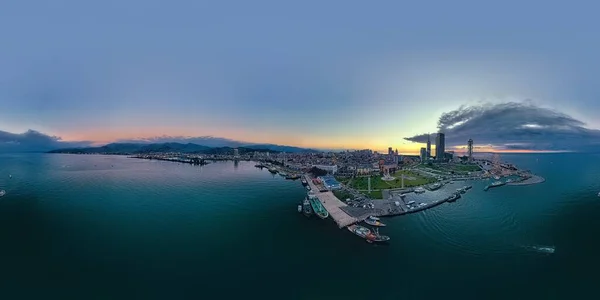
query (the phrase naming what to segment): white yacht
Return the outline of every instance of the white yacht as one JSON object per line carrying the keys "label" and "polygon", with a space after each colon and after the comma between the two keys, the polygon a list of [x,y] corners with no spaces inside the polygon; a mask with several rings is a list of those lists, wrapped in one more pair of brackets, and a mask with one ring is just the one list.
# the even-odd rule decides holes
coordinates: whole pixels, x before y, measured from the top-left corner
{"label": "white yacht", "polygon": [[4,190],[0,190],[0,197],[4,196],[6,193],[6,191]]}

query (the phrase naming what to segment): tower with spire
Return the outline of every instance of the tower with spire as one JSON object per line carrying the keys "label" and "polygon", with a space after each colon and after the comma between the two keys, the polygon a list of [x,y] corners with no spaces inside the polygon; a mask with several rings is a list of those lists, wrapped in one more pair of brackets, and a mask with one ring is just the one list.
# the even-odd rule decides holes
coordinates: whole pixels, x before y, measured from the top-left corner
{"label": "tower with spire", "polygon": [[428,137],[426,149],[426,157],[428,160],[431,156],[431,146],[430,135],[428,132],[427,137]]}

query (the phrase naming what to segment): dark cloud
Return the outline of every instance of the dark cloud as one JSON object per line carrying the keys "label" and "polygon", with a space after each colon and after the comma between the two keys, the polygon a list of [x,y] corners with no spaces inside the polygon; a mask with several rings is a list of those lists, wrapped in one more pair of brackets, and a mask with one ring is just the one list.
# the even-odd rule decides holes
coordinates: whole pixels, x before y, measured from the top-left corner
{"label": "dark cloud", "polygon": [[[527,100],[521,103],[513,102],[498,104],[486,104],[474,106],[463,106],[453,111],[443,113],[438,121],[438,129],[446,135],[446,147],[465,145],[468,139],[472,138],[476,144],[493,145],[495,148],[517,150],[531,149],[536,150],[600,150],[600,130],[585,128],[585,123],[561,112],[537,106]],[[411,137],[404,138],[410,141],[424,143],[427,139],[427,134],[422,134]],[[435,140],[434,135],[431,142]]]}
{"label": "dark cloud", "polygon": [[90,145],[90,142],[68,142],[62,141],[60,137],[47,135],[34,130],[28,130],[27,132],[18,134],[4,131],[0,131],[0,152],[12,152],[35,151],[47,151],[60,148],[75,147],[81,147]]}

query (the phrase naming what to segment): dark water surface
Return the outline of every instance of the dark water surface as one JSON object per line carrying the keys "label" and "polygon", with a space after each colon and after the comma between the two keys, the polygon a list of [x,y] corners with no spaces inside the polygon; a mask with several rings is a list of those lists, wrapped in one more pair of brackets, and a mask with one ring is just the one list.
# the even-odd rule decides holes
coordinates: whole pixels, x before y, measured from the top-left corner
{"label": "dark water surface", "polygon": [[519,187],[507,186],[483,192],[484,182],[474,182],[474,188],[455,203],[450,203],[416,214],[384,219],[388,226],[381,231],[392,238],[390,245],[370,245],[345,230],[338,229],[331,220],[307,219],[296,211],[296,206],[306,193],[299,181],[290,181],[255,168],[251,162],[220,162],[201,167],[173,163],[130,159],[125,157],[51,154],[2,154],[0,158],[0,188],[8,192],[0,201],[0,299],[48,298],[111,299],[205,299],[210,298],[341,299],[438,299],[445,297],[471,299],[504,299],[508,298],[555,299],[595,298],[598,294],[593,288],[597,283],[600,265],[600,154],[547,154],[503,155],[504,159],[545,177],[547,181],[539,185]]}

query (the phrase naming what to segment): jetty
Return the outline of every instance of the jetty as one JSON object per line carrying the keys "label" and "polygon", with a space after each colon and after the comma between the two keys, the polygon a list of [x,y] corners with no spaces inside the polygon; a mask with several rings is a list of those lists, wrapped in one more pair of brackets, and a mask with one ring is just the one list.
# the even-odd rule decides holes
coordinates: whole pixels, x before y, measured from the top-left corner
{"label": "jetty", "polygon": [[341,209],[342,207],[346,207],[347,205],[339,199],[330,191],[321,192],[318,186],[316,186],[308,175],[305,175],[307,182],[314,194],[317,198],[329,213],[329,216],[335,221],[339,228],[342,228],[358,222],[363,221],[351,216]]}
{"label": "jetty", "polygon": [[531,176],[526,178],[519,181],[518,181],[507,183],[507,185],[515,186],[530,185],[537,184],[545,182],[545,178],[542,177],[537,175],[533,175]]}

